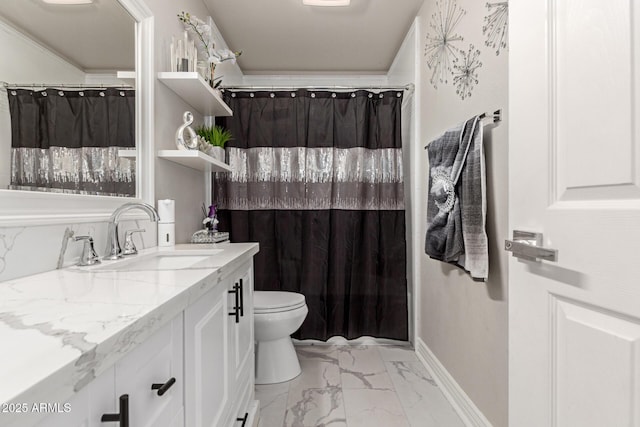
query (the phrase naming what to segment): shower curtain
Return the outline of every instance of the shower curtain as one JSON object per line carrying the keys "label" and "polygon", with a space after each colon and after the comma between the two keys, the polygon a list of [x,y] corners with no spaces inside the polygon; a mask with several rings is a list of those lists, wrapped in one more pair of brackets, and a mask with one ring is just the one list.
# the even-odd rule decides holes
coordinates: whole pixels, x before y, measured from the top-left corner
{"label": "shower curtain", "polygon": [[11,120],[12,147],[11,154],[11,189],[38,190],[71,193],[128,196],[135,196],[135,158],[119,157],[118,151],[124,149],[135,149],[135,91],[117,88],[68,90],[49,88],[40,91],[16,88],[7,90]]}
{"label": "shower curtain", "polygon": [[255,259],[255,286],[257,290],[278,290],[299,292],[305,295],[309,311],[307,318],[295,336],[301,339],[327,339],[336,335],[351,339],[363,336],[408,340],[405,220],[403,186],[401,123],[402,91],[388,91],[377,93],[360,90],[345,93],[298,90],[294,91],[259,92],[225,91],[224,98],[235,114],[217,121],[232,131],[234,138],[227,146],[227,157],[234,172],[215,175],[214,201],[219,207],[220,229],[230,231],[233,242],[256,241],[260,243],[260,251]]}

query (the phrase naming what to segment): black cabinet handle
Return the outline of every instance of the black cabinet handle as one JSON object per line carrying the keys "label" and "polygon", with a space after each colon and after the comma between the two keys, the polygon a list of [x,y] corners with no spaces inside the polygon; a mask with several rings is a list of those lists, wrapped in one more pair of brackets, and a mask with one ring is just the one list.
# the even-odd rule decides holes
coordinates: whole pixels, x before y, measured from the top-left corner
{"label": "black cabinet handle", "polygon": [[241,427],[245,427],[246,422],[247,422],[248,417],[248,413],[249,412],[245,413],[244,417],[240,418],[237,418],[237,421],[242,421]]}
{"label": "black cabinet handle", "polygon": [[234,293],[235,295],[235,302],[234,311],[228,314],[231,316],[235,316],[235,323],[239,323],[240,312],[239,301],[239,288],[237,283],[235,283],[233,289],[228,291],[230,293]]}
{"label": "black cabinet handle", "polygon": [[101,418],[101,422],[119,422],[120,426],[118,427],[129,427],[129,398],[128,394],[120,395],[119,402],[119,413],[115,414],[103,414]]}
{"label": "black cabinet handle", "polygon": [[152,384],[151,389],[154,390],[158,390],[157,393],[158,396],[162,396],[173,386],[176,381],[175,377],[171,377],[166,383],[156,383]]}
{"label": "black cabinet handle", "polygon": [[240,316],[243,317],[244,315],[244,306],[243,293],[244,295],[243,286],[243,278],[239,279],[239,289],[238,287],[239,292],[240,308]]}

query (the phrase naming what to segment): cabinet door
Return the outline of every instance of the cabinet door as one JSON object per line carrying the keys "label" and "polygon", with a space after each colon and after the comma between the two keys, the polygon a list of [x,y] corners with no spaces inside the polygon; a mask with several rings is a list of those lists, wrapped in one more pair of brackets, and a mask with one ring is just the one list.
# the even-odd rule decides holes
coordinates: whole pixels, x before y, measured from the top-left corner
{"label": "cabinet door", "polygon": [[230,394],[229,360],[227,354],[227,350],[229,346],[228,328],[230,317],[227,295],[231,287],[226,280],[204,295],[185,310],[185,418],[187,427],[209,427],[222,426],[227,418],[231,399]]}
{"label": "cabinet door", "polygon": [[[173,427],[174,417],[182,411],[184,382],[183,378],[182,347],[183,320],[181,314],[164,326],[141,344],[116,364],[116,398],[124,394],[129,394],[129,425],[139,427]],[[165,385],[162,389],[152,389],[152,384]]]}
{"label": "cabinet door", "polygon": [[239,297],[242,307],[241,317],[239,323],[231,323],[233,350],[233,369],[235,376],[235,383],[238,383],[240,377],[246,370],[251,369],[252,373],[254,368],[253,363],[254,346],[253,329],[254,325],[253,318],[253,273],[252,264],[242,268],[234,281],[238,283]]}
{"label": "cabinet door", "polygon": [[117,412],[116,402],[114,398],[115,392],[114,367],[112,367],[103,373],[81,390],[64,402],[59,402],[61,412],[48,414],[41,422],[37,424],[37,427],[104,427],[101,421],[102,414]]}
{"label": "cabinet door", "polygon": [[[242,423],[236,420],[243,417],[248,411],[249,404],[253,399],[254,377],[254,353],[253,290],[253,271],[252,264],[250,261],[237,270],[232,276],[232,283],[238,291],[238,304],[242,309],[236,323],[235,317],[231,317],[229,324],[230,347],[229,352],[231,375],[233,403],[232,415],[230,419],[230,425],[238,426]],[[235,295],[231,295],[228,300],[231,308],[235,303]]]}

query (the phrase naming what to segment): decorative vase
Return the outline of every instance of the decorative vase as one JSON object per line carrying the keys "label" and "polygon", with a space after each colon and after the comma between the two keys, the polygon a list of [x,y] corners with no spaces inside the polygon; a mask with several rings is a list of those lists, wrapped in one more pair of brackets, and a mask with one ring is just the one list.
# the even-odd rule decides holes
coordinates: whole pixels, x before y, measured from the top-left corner
{"label": "decorative vase", "polygon": [[210,76],[209,83],[210,87],[214,88],[215,82],[214,83],[215,70],[216,64],[214,63],[210,63]]}
{"label": "decorative vase", "polygon": [[210,152],[210,156],[224,163],[225,161],[225,151],[223,147],[216,146],[212,146]]}

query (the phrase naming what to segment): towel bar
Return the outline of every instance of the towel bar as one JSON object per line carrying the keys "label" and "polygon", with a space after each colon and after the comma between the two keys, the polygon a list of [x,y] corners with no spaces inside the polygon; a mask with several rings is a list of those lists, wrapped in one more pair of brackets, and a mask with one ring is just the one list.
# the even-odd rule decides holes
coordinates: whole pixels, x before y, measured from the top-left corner
{"label": "towel bar", "polygon": [[[492,119],[492,123],[494,124],[500,122],[502,119],[502,109],[498,109],[492,112],[484,112],[478,115],[479,120],[488,119]],[[428,144],[424,147],[425,151],[428,148]]]}

